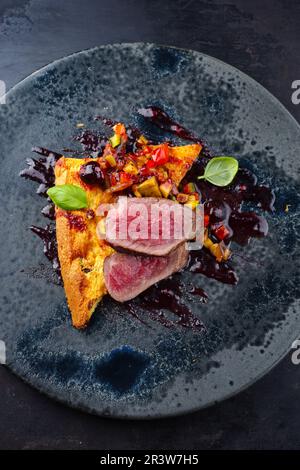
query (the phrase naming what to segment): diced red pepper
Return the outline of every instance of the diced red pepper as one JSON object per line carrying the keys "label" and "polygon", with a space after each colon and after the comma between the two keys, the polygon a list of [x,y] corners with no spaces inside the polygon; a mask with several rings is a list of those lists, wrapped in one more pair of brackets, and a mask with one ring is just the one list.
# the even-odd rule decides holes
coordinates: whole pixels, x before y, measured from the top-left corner
{"label": "diced red pepper", "polygon": [[199,193],[195,192],[191,193],[190,192],[189,196],[191,199],[192,200],[199,201],[200,199]]}
{"label": "diced red pepper", "polygon": [[119,180],[121,184],[125,183],[129,183],[130,186],[133,182],[133,180],[131,176],[131,175],[123,171],[121,172],[120,173],[120,180]]}
{"label": "diced red pepper", "polygon": [[108,189],[109,192],[118,192],[128,188],[128,187],[132,186],[133,182],[133,181],[130,175],[122,171],[120,172],[115,174],[115,173],[111,174],[110,177],[110,186]]}
{"label": "diced red pepper", "polygon": [[106,162],[112,167],[116,167],[117,163],[115,158],[113,154],[111,153],[112,154],[107,154],[105,157]]}
{"label": "diced red pepper", "polygon": [[222,225],[217,228],[216,228],[214,232],[217,237],[219,240],[223,240],[228,236],[230,232],[228,228],[226,226]]}
{"label": "diced red pepper", "polygon": [[113,174],[110,174],[110,186],[113,186],[117,184],[118,182],[118,180],[115,173],[111,173]]}
{"label": "diced red pepper", "polygon": [[191,182],[184,185],[183,190],[184,193],[187,194],[191,194],[197,191],[196,190],[194,183]]}
{"label": "diced red pepper", "polygon": [[144,176],[146,177],[150,175],[151,174],[149,170],[151,169],[146,165],[146,166],[142,167],[139,171],[139,175],[143,177]]}
{"label": "diced red pepper", "polygon": [[137,153],[141,155],[147,155],[151,153],[151,149],[148,145],[144,145],[141,150],[140,149]]}
{"label": "diced red pepper", "polygon": [[146,163],[146,167],[149,169],[153,168],[157,166],[153,160],[151,159]]}
{"label": "diced red pepper", "polygon": [[208,227],[210,219],[209,215],[204,215],[204,227]]}
{"label": "diced red pepper", "polygon": [[159,166],[159,165],[163,165],[169,161],[169,148],[167,143],[163,143],[165,144],[162,144],[157,148],[153,151],[152,150],[151,158],[147,163],[147,167],[149,168],[153,168]]}

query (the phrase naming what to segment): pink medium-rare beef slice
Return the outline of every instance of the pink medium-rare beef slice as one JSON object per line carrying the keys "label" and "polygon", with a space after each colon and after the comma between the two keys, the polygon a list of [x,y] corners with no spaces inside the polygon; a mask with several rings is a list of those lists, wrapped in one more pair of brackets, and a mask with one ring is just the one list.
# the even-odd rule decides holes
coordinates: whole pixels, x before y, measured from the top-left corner
{"label": "pink medium-rare beef slice", "polygon": [[189,208],[171,200],[159,198],[134,198],[120,197],[117,204],[109,210],[105,221],[106,241],[112,245],[116,250],[139,253],[156,256],[165,256],[175,249],[184,241],[190,240],[195,237],[195,220],[193,211]]}
{"label": "pink medium-rare beef slice", "polygon": [[178,271],[186,265],[188,257],[188,252],[184,242],[167,256],[153,256],[137,255],[115,252],[104,260],[104,277],[106,286],[109,293],[114,299],[120,302],[125,302],[135,297],[152,285]]}

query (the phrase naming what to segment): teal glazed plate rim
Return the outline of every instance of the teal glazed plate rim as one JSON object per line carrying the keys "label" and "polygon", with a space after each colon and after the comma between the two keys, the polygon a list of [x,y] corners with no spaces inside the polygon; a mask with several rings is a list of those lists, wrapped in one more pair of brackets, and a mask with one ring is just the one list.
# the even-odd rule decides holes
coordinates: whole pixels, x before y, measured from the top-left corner
{"label": "teal glazed plate rim", "polygon": [[[29,76],[7,93],[6,103],[0,106],[1,203],[1,226],[0,240],[5,256],[1,256],[0,340],[5,342],[7,367],[39,391],[69,406],[102,416],[139,419],[158,418],[191,412],[221,401],[243,390],[265,374],[283,358],[300,332],[300,255],[300,201],[299,168],[300,128],[295,120],[274,96],[251,78],[232,66],[199,52],[152,44],[131,43],[107,45],[76,53],[54,62]],[[215,155],[232,155],[257,175],[259,184],[271,186],[276,196],[274,212],[266,215],[270,230],[267,237],[253,240],[245,247],[234,246],[233,262],[240,281],[235,287],[193,274],[193,283],[207,292],[209,299],[205,304],[185,289],[179,294],[205,326],[207,331],[198,333],[177,325],[168,329],[142,312],[143,323],[131,316],[123,305],[114,303],[107,297],[96,310],[89,326],[84,331],[72,328],[63,288],[55,282],[50,265],[44,257],[40,240],[28,229],[32,225],[46,226],[47,221],[40,212],[45,202],[36,192],[37,186],[18,176],[34,146],[45,147],[59,153],[71,148],[80,151],[80,144],[73,139],[79,131],[77,124],[83,122],[87,129],[102,130],[102,124],[93,118],[99,115],[136,126],[151,137],[160,138],[159,130],[143,121],[136,110],[149,105],[158,106],[205,141]],[[191,273],[185,271],[180,277],[186,287],[191,284]]]}

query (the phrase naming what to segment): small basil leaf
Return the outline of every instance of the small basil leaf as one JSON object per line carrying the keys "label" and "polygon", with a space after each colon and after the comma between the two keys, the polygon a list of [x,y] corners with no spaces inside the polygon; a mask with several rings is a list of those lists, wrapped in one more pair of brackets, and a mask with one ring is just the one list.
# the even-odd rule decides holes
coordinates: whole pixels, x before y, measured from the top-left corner
{"label": "small basil leaf", "polygon": [[198,177],[198,179],[204,179],[217,186],[221,187],[226,186],[230,184],[234,178],[239,168],[238,161],[232,157],[223,156],[219,157],[215,157],[210,160],[206,167],[203,175]]}
{"label": "small basil leaf", "polygon": [[85,191],[81,187],[69,184],[63,185],[58,185],[48,189],[47,194],[57,207],[67,210],[76,210],[88,207],[87,200],[87,196]]}

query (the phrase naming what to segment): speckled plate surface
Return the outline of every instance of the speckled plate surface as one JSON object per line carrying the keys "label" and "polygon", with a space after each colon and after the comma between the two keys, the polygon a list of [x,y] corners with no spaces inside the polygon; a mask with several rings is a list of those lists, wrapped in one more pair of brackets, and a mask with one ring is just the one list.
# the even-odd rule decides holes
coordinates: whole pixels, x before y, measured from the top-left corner
{"label": "speckled plate surface", "polygon": [[[287,352],[300,331],[299,310],[300,283],[299,274],[299,159],[300,137],[299,126],[277,100],[258,84],[237,70],[217,60],[199,53],[145,44],[122,44],[102,47],[76,54],[56,62],[29,77],[7,94],[7,105],[0,105],[1,201],[1,297],[0,338],[6,342],[8,367],[39,390],[69,405],[102,415],[117,417],[159,417],[195,410],[221,400],[239,391],[264,374]],[[196,334],[178,327],[171,330],[149,320],[148,326],[134,320],[121,307],[113,307],[108,297],[98,308],[90,325],[84,332],[72,329],[63,289],[49,281],[40,242],[27,228],[32,224],[46,224],[40,212],[44,202],[35,192],[35,185],[22,180],[18,175],[31,151],[32,145],[40,145],[58,151],[71,145],[76,123],[83,122],[90,127],[96,127],[93,117],[100,113],[125,122],[137,123],[136,108],[150,104],[160,105],[186,126],[205,139],[215,153],[236,155],[259,176],[260,181],[270,183],[276,191],[276,213],[268,217],[271,233],[265,240],[253,240],[249,248],[234,248],[241,256],[234,258],[241,281],[236,287],[224,285],[199,275],[196,282],[208,292],[210,299],[206,306],[186,297],[195,312],[206,325],[207,334]],[[243,255],[251,258],[252,262],[245,261]],[[288,213],[283,209],[290,204]]]}

